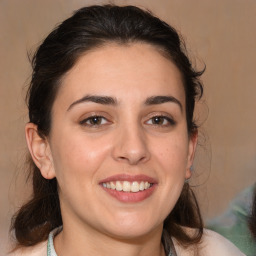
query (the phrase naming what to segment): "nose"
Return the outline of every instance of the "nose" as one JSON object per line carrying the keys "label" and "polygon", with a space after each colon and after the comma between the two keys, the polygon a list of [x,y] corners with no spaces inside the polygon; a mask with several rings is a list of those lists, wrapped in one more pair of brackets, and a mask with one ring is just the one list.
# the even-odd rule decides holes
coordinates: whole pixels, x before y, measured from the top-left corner
{"label": "nose", "polygon": [[136,165],[140,163],[143,163],[149,160],[150,156],[150,153],[148,148],[146,136],[142,128],[135,126],[130,126],[123,129],[121,128],[118,133],[116,137],[115,145],[113,151],[113,155],[115,160],[121,162],[125,162],[131,165]]}

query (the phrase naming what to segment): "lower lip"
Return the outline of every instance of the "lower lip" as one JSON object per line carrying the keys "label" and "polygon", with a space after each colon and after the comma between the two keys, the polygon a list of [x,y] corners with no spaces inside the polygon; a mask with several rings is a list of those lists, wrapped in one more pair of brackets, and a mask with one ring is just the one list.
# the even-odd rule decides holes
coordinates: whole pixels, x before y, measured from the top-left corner
{"label": "lower lip", "polygon": [[151,196],[154,191],[156,187],[156,184],[154,184],[148,189],[142,191],[134,192],[130,192],[118,191],[113,189],[109,189],[102,186],[103,189],[110,195],[120,201],[126,203],[133,203],[140,202],[146,199]]}

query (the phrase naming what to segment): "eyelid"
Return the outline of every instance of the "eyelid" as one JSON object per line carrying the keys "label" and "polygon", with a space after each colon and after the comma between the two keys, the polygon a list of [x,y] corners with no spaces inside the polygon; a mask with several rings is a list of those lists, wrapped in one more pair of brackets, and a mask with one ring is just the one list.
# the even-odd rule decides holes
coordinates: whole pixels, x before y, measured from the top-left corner
{"label": "eyelid", "polygon": [[[108,123],[108,121],[105,117],[96,115],[95,116],[91,116],[82,120],[79,122],[81,125],[86,124],[86,122],[93,119],[94,118],[98,118],[105,119]],[[101,123],[102,124],[96,125],[95,123],[95,126],[99,126],[100,125],[105,125]],[[90,125],[89,123],[88,126],[94,126],[93,124]]]}
{"label": "eyelid", "polygon": [[155,117],[159,117],[164,118],[168,121],[169,125],[164,124],[164,125],[151,124],[151,125],[160,126],[170,126],[168,125],[172,126],[176,125],[176,122],[172,115],[166,113],[165,111],[165,113],[159,112],[161,113],[157,112],[152,112],[154,113],[150,113],[147,117],[146,121],[144,122],[146,123],[150,120],[151,120]]}
{"label": "eyelid", "polygon": [[[82,116],[79,120],[79,124],[84,125],[85,125],[86,122],[91,119],[96,117],[105,119],[108,122],[106,123],[111,123],[111,119],[110,115],[104,112],[89,112],[91,113],[87,113],[87,114]],[[107,124],[103,124],[101,125],[105,125]],[[93,126],[92,124],[91,126]],[[100,126],[99,124],[98,126]]]}

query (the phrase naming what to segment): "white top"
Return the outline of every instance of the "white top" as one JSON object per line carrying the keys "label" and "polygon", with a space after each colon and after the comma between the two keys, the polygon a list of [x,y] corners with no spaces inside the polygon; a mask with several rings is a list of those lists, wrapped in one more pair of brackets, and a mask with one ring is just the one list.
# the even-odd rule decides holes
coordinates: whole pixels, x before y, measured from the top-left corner
{"label": "white top", "polygon": [[[229,241],[225,238],[215,232],[205,229],[203,237],[201,242],[199,246],[199,255],[204,256],[246,256],[242,252]],[[11,256],[47,256],[47,240],[34,246],[20,249],[13,253],[9,254]],[[193,248],[189,247],[185,249],[181,247],[175,239],[173,239],[177,255],[178,256],[193,256]],[[54,249],[53,242],[50,242],[54,240],[51,238],[55,235],[52,232],[49,236],[49,245],[48,246],[51,252],[50,256],[57,256],[57,255]]]}

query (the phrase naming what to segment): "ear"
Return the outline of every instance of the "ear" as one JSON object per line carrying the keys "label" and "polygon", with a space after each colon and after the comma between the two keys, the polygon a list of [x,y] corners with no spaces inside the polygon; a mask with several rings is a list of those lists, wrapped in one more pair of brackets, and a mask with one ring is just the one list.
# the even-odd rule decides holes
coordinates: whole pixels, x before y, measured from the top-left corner
{"label": "ear", "polygon": [[193,132],[194,133],[190,135],[188,149],[188,158],[187,162],[186,173],[185,177],[186,179],[190,179],[192,175],[192,171],[191,168],[193,164],[195,154],[198,138],[198,132],[197,130]]}
{"label": "ear", "polygon": [[49,143],[47,139],[48,138],[42,138],[38,133],[37,125],[36,125],[32,123],[28,123],[25,127],[25,132],[27,144],[32,158],[37,167],[39,168],[42,176],[47,179],[51,179],[55,177],[55,172],[53,166],[52,157]]}

